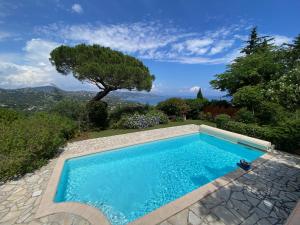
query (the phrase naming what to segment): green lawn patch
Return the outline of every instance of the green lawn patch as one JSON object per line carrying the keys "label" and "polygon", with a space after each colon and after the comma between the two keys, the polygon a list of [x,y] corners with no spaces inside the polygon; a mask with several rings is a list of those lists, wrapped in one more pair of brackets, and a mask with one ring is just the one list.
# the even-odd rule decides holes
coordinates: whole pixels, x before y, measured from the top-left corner
{"label": "green lawn patch", "polygon": [[161,128],[165,128],[169,127],[186,125],[190,124],[194,124],[198,125],[205,124],[211,126],[216,126],[215,123],[207,121],[199,120],[187,120],[185,121],[174,122],[170,122],[167,124],[161,124],[156,126],[143,129],[110,129],[98,131],[90,131],[82,133],[81,135],[73,139],[72,140],[72,141],[76,141],[94,138],[104,137],[122,134],[130,133],[140,131],[157,129]]}

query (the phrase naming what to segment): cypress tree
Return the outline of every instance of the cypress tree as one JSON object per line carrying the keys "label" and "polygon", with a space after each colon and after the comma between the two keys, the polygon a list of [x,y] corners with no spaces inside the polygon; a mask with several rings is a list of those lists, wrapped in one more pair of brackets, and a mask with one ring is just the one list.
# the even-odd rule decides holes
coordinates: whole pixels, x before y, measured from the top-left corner
{"label": "cypress tree", "polygon": [[203,99],[203,97],[202,92],[200,87],[197,94],[197,99]]}

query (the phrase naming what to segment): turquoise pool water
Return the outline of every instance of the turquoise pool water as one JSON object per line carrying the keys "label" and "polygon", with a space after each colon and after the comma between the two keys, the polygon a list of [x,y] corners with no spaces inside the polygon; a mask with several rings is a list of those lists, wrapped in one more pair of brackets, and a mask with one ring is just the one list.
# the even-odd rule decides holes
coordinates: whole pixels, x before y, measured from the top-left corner
{"label": "turquoise pool water", "polygon": [[113,225],[124,225],[188,193],[209,182],[234,170],[237,168],[236,163],[241,159],[252,161],[261,156],[263,152],[240,145],[231,143],[202,133],[197,133],[190,135],[182,136],[128,147],[112,151],[94,154],[77,158],[70,159],[66,161],[63,169],[55,198],[55,202],[62,202],[71,201],[84,203],[95,207],[101,210],[107,217]]}

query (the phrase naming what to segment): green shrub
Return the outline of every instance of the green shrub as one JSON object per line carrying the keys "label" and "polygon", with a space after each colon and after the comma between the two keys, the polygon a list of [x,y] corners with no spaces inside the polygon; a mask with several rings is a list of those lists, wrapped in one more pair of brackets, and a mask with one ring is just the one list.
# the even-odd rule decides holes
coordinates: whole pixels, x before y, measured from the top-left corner
{"label": "green shrub", "polygon": [[91,124],[93,126],[97,128],[103,128],[107,127],[108,123],[108,116],[107,107],[107,103],[100,101],[90,101],[87,105],[86,104],[87,110],[89,121]]}
{"label": "green shrub", "polygon": [[276,126],[261,126],[254,124],[247,124],[239,122],[229,121],[218,126],[219,128],[223,129],[242,134],[253,137],[269,141],[276,146],[276,149],[292,152],[299,150],[300,146],[300,119],[294,119],[285,121]]}
{"label": "green shrub", "polygon": [[235,118],[238,122],[251,123],[255,123],[256,120],[255,117],[252,112],[246,109],[246,108],[242,108],[236,113]]}
{"label": "green shrub", "polygon": [[219,114],[221,115],[217,115],[215,119],[215,120],[217,127],[223,127],[224,125],[225,124],[232,119],[231,118],[229,115],[225,114]]}
{"label": "green shrub", "polygon": [[70,138],[76,133],[76,124],[69,119],[56,115],[52,115],[44,113],[40,113],[28,118],[14,120],[11,124],[0,123],[0,180],[3,181],[30,172],[43,165],[58,152],[59,147],[65,143],[66,139]]}
{"label": "green shrub", "polygon": [[72,120],[66,117],[63,117],[59,115],[55,114],[50,114],[43,112],[39,112],[41,113],[36,113],[32,116],[28,118],[36,123],[45,124],[45,128],[46,127],[61,134],[64,139],[66,140],[70,139],[76,135],[77,129],[76,123]]}
{"label": "green shrub", "polygon": [[20,113],[16,111],[11,109],[1,108],[0,109],[0,123],[4,123],[8,124],[16,120],[21,118],[23,115]]}
{"label": "green shrub", "polygon": [[85,107],[85,103],[76,100],[70,99],[65,99],[61,101],[60,101],[56,104],[49,110],[51,113],[55,113],[60,115],[64,117],[67,117],[73,120],[78,124],[78,128],[81,130],[86,130],[88,127],[88,117],[87,108]]}
{"label": "green shrub", "polygon": [[195,99],[185,99],[187,106],[188,104],[189,110],[187,113],[187,118],[192,119],[199,119],[199,115],[201,111],[202,111],[204,106],[208,103],[208,100],[204,98],[199,98]]}
{"label": "green shrub", "polygon": [[278,104],[270,102],[262,102],[258,108],[257,106],[257,111],[255,115],[258,119],[260,124],[277,124],[285,118],[286,114],[283,107]]}
{"label": "green shrub", "polygon": [[165,113],[169,116],[177,116],[181,117],[189,111],[189,107],[183,99],[179,98],[171,98],[159,103],[158,102],[157,108]]}

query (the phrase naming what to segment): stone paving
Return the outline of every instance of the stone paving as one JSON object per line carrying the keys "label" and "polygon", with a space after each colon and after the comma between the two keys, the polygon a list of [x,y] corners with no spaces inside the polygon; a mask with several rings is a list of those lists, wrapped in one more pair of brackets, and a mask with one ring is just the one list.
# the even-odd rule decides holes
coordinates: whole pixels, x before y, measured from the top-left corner
{"label": "stone paving", "polygon": [[75,215],[63,213],[52,215],[39,219],[33,219],[36,212],[40,202],[42,194],[46,187],[51,174],[57,159],[53,159],[45,166],[38,170],[33,173],[26,175],[20,179],[15,181],[10,181],[0,186],[0,225],[9,225],[13,224],[24,225],[39,225],[44,224],[59,225],[57,224],[69,225],[73,224],[74,225],[90,225],[87,221]]}
{"label": "stone paving", "polygon": [[[198,202],[163,222],[159,225],[231,225],[235,224],[246,225],[256,225],[283,224],[292,210],[296,203],[300,198],[300,158],[292,155],[281,153],[276,153],[276,157],[224,187],[204,198]],[[64,213],[60,213],[48,216],[38,219],[34,218],[42,195],[52,172],[57,159],[53,159],[45,166],[31,174],[28,174],[18,180],[10,181],[0,185],[0,225],[8,225],[12,224],[27,225],[40,225],[44,224],[59,225],[89,225],[90,223],[81,217],[76,215]],[[73,143],[67,151],[73,151],[75,143]],[[105,139],[97,139],[100,141],[107,140]],[[96,139],[91,142],[95,144]]]}

